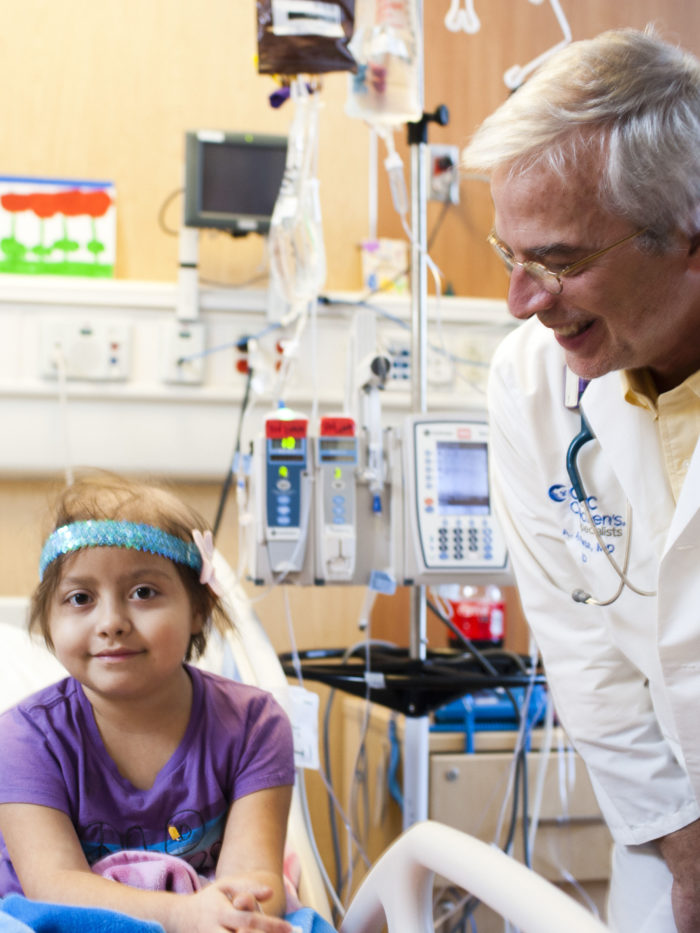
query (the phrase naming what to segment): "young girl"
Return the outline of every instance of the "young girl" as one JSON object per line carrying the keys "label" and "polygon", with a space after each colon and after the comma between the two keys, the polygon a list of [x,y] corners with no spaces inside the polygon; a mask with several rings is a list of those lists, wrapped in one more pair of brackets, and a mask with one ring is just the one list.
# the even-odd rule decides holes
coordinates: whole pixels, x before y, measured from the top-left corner
{"label": "young girl", "polygon": [[[0,896],[16,891],[39,901],[105,907],[161,924],[168,933],[211,933],[249,930],[286,933],[292,928],[284,921],[283,850],[294,773],[291,730],[287,717],[268,693],[199,670],[184,663],[203,652],[212,618],[223,614],[211,565],[211,539],[202,537],[202,520],[168,492],[108,475],[73,483],[59,500],[54,527],[40,555],[40,582],[32,598],[29,628],[42,630],[46,643],[71,675],[0,715]],[[145,890],[130,886],[135,876],[147,887],[167,890]]]}

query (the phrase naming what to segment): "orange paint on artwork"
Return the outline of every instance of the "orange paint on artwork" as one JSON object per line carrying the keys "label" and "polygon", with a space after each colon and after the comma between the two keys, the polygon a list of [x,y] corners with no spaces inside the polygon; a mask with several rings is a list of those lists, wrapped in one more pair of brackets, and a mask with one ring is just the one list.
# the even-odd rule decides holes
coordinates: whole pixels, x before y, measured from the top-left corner
{"label": "orange paint on artwork", "polygon": [[36,192],[21,194],[9,192],[0,196],[0,204],[5,211],[15,213],[30,210],[38,217],[44,219],[59,214],[66,216],[90,216],[95,218],[104,216],[114,201],[107,192],[101,189],[85,191],[76,188],[52,193]]}

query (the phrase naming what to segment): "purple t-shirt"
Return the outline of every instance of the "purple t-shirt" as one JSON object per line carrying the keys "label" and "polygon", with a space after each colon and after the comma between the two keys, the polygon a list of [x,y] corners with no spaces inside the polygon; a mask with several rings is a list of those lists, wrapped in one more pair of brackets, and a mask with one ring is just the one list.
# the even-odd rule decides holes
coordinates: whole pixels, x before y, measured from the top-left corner
{"label": "purple t-shirt", "polygon": [[[0,802],[41,804],[64,812],[70,817],[89,863],[122,849],[146,849],[185,858],[199,874],[213,876],[229,809],[233,800],[261,789],[294,783],[293,743],[289,719],[271,695],[265,691],[187,666],[194,687],[190,720],[181,743],[148,790],[138,789],[122,776],[105,748],[95,722],[93,712],[80,684],[71,677],[40,691],[0,716]],[[0,835],[0,896],[22,891]]]}

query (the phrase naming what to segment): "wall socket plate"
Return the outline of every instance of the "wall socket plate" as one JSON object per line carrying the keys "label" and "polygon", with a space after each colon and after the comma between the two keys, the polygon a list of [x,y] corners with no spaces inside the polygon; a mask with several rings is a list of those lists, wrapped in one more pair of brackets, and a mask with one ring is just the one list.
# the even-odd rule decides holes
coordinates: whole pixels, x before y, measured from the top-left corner
{"label": "wall socket plate", "polygon": [[[411,354],[411,342],[410,337],[401,332],[387,335],[385,331],[383,338],[383,350],[392,363],[385,389],[394,391],[399,390],[410,391],[412,375]],[[446,351],[442,352],[437,348],[432,346],[427,348],[426,361],[426,376],[428,385],[434,388],[448,389],[455,387],[455,368]]]}
{"label": "wall socket plate", "polygon": [[459,147],[454,145],[429,144],[429,156],[427,163],[428,178],[427,183],[427,193],[428,199],[444,203],[459,204]]}
{"label": "wall socket plate", "polygon": [[204,363],[205,339],[205,326],[203,322],[182,322],[174,319],[163,325],[163,335],[162,378],[165,383],[177,385],[199,385],[204,381],[205,367]]}
{"label": "wall socket plate", "polygon": [[40,373],[43,378],[57,379],[62,372],[65,379],[91,381],[126,381],[130,376],[131,326],[120,321],[93,321],[89,318],[72,316],[63,318],[42,318],[40,325]]}

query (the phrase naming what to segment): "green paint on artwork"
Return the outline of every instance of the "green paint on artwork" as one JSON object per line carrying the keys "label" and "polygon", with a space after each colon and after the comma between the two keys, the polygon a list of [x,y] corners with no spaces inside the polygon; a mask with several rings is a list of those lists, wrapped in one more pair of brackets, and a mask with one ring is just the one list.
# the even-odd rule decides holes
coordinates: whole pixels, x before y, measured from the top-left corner
{"label": "green paint on artwork", "polygon": [[3,248],[6,258],[0,258],[0,274],[6,273],[28,275],[84,276],[98,278],[114,276],[114,266],[110,264],[102,264],[90,262],[68,261],[56,261],[46,262],[39,259],[17,258],[8,258],[7,251]]}

